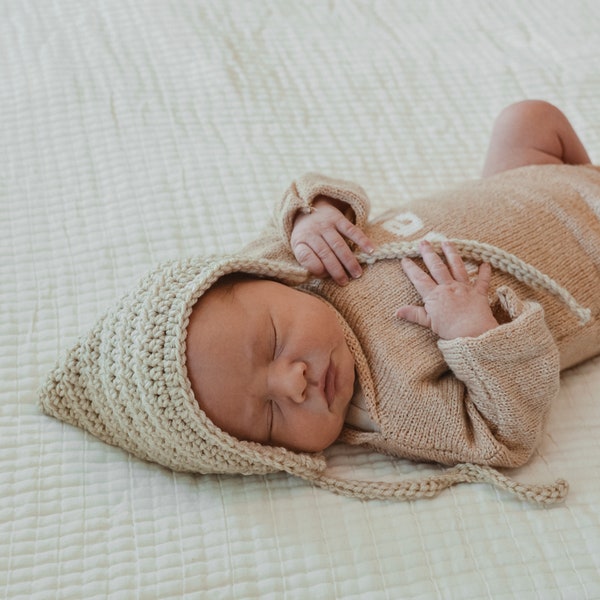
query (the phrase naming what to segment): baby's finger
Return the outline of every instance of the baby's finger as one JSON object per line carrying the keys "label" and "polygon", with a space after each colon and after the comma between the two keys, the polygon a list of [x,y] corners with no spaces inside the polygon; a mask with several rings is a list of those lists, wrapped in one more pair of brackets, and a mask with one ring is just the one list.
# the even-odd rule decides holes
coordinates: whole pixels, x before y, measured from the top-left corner
{"label": "baby's finger", "polygon": [[435,282],[428,274],[409,258],[402,258],[401,265],[405,273],[410,280],[421,297],[425,298],[431,291],[438,286]]}
{"label": "baby's finger", "polygon": [[469,284],[469,276],[462,258],[458,253],[455,246],[452,242],[446,241],[442,243],[442,248],[452,275],[456,281]]}
{"label": "baby's finger", "polygon": [[362,250],[370,254],[374,252],[375,246],[362,229],[351,223],[348,219],[344,218],[337,225],[337,230],[344,236],[353,242]]}
{"label": "baby's finger", "polygon": [[[311,248],[318,258],[326,271],[337,284],[343,286],[347,284],[349,279],[345,269],[332,248],[323,238],[318,238],[312,243]],[[335,248],[341,252],[341,247],[336,243]],[[339,236],[338,236],[346,247],[345,241]]]}
{"label": "baby's finger", "polygon": [[294,254],[299,264],[306,269],[313,275],[317,277],[324,277],[327,273],[325,268],[318,256],[314,252],[306,243],[300,241],[293,249]]}
{"label": "baby's finger", "polygon": [[430,243],[426,241],[422,241],[420,244],[420,249],[424,263],[425,263],[433,279],[439,284],[443,284],[452,282],[453,278],[448,268],[440,256],[435,251]]}
{"label": "baby's finger", "polygon": [[480,293],[487,296],[491,280],[491,276],[492,272],[491,267],[488,263],[482,263],[479,268],[478,273],[477,279],[473,287]]}
{"label": "baby's finger", "polygon": [[430,328],[431,326],[431,321],[429,316],[423,307],[411,305],[405,305],[396,310],[396,315],[397,317],[422,326]]}
{"label": "baby's finger", "polygon": [[335,230],[328,230],[322,235],[337,259],[348,273],[354,278],[360,277],[362,273],[362,269],[356,257],[348,245],[347,241]]}

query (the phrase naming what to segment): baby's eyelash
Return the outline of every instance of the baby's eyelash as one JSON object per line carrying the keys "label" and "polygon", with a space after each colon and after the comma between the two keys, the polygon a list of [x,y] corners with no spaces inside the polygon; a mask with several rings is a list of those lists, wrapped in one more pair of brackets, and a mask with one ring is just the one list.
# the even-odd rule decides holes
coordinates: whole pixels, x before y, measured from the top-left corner
{"label": "baby's eyelash", "polygon": [[278,341],[277,336],[277,331],[273,320],[271,317],[271,322],[273,334],[273,343],[272,354],[272,358],[275,359],[277,352],[277,345]]}

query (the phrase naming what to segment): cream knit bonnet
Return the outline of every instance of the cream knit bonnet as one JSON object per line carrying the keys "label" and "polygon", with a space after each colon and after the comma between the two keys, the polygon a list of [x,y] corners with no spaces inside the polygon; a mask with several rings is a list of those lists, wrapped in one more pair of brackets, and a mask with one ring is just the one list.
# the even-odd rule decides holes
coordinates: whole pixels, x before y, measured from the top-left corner
{"label": "cream knit bonnet", "polygon": [[[305,454],[236,439],[214,425],[200,408],[193,395],[185,364],[185,343],[189,318],[194,304],[221,277],[230,273],[241,272],[272,279],[294,286],[305,282],[309,276],[303,268],[270,260],[232,256],[216,258],[196,258],[169,262],[150,272],[136,287],[101,318],[87,335],[79,340],[51,373],[40,393],[41,407],[47,414],[84,429],[109,444],[118,446],[143,459],[155,462],[177,471],[250,475],[284,471],[341,494],[366,499],[411,499],[433,496],[455,483],[486,481],[534,503],[549,504],[563,500],[569,488],[562,479],[548,486],[524,485],[511,480],[489,467],[467,464],[456,465],[428,478],[391,483],[340,479],[328,476],[323,454]],[[412,248],[387,249],[387,253],[409,255],[417,250]],[[363,262],[390,257],[382,247],[380,256],[362,257]]]}

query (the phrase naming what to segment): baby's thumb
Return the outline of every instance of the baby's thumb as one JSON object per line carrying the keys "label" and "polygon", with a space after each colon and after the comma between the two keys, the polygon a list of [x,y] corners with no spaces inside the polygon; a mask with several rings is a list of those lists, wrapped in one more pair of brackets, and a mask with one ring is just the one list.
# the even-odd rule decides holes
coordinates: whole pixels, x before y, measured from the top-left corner
{"label": "baby's thumb", "polygon": [[419,325],[430,328],[431,324],[429,316],[423,307],[411,305],[406,305],[397,309],[396,313],[396,317],[400,318]]}

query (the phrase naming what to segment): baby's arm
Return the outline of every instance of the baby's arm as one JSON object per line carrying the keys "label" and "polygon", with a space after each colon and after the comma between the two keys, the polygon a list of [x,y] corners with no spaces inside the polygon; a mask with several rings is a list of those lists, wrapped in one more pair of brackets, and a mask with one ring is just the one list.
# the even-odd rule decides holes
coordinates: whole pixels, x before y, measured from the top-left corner
{"label": "baby's arm", "polygon": [[555,164],[589,164],[590,159],[584,147],[567,118],[558,108],[547,102],[538,100],[526,100],[509,105],[501,112],[494,125],[482,175],[486,177],[514,168],[530,165]]}
{"label": "baby's arm", "polygon": [[[499,327],[489,307],[487,294],[490,280],[490,266],[482,263],[476,281],[471,285],[461,258],[451,245],[442,246],[448,266],[435,254],[431,245],[425,243],[420,247],[429,274],[411,261],[403,260],[403,268],[424,301],[424,307],[406,306],[398,309],[398,315],[407,320],[429,328],[439,335],[437,345],[455,378],[440,376],[439,371],[429,373],[415,385],[415,405],[423,416],[424,437],[435,440],[442,430],[453,443],[446,447],[442,442],[430,458],[444,462],[472,462],[497,466],[520,466],[527,461],[538,444],[549,407],[558,392],[559,378],[559,359],[558,350],[545,322],[542,308],[538,304],[520,301],[509,288],[499,288],[496,296],[511,320]],[[426,409],[419,405],[419,398],[427,398]]]}
{"label": "baby's arm", "polygon": [[441,245],[448,265],[437,254],[429,242],[423,241],[420,246],[423,259],[429,271],[429,275],[409,259],[403,259],[402,267],[422,298],[423,306],[406,305],[399,308],[396,316],[429,328],[442,339],[449,340],[461,337],[476,337],[498,326],[490,307],[487,295],[491,276],[491,267],[485,263],[481,264],[476,281],[472,285],[461,257],[451,243],[445,242]]}
{"label": "baby's arm", "polygon": [[347,204],[334,199],[321,196],[313,202],[311,212],[307,214],[299,213],[295,219],[290,240],[291,247],[298,262],[315,276],[320,277],[330,275],[334,281],[340,285],[348,284],[348,274],[354,278],[360,277],[362,270],[349,245],[348,240],[355,243],[362,251],[371,252],[375,249],[373,244],[362,230],[351,222],[351,216],[346,212],[351,210]]}
{"label": "baby's arm", "polygon": [[366,192],[355,183],[314,173],[306,173],[292,182],[275,208],[272,219],[259,237],[244,248],[242,252],[244,256],[288,262],[294,267],[303,266],[298,272],[307,271],[318,277],[324,277],[329,274],[340,284],[348,283],[348,272],[353,276],[362,272],[352,253],[350,245],[355,244],[363,251],[370,252],[374,247],[363,231],[367,223],[370,205]]}

